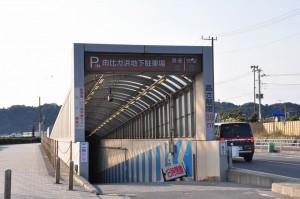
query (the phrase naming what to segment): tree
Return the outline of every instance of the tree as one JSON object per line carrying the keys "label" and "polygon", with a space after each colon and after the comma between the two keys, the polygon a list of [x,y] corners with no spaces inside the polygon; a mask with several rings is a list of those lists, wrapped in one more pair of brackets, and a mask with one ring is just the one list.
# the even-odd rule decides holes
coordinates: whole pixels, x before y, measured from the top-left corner
{"label": "tree", "polygon": [[254,123],[254,122],[258,122],[258,114],[256,113],[252,113],[254,114],[251,114],[249,118],[249,122]]}

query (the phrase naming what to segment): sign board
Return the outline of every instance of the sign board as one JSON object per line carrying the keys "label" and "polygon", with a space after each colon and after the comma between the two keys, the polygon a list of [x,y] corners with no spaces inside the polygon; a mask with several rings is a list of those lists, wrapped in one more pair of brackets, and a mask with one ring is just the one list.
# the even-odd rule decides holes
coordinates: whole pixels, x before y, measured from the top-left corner
{"label": "sign board", "polygon": [[220,141],[220,155],[223,156],[227,156],[227,141]]}
{"label": "sign board", "polygon": [[81,143],[80,148],[81,162],[88,162],[88,150],[87,143]]}
{"label": "sign board", "polygon": [[75,88],[75,128],[82,129],[84,129],[85,125],[84,116],[84,88],[82,87],[80,88]]}
{"label": "sign board", "polygon": [[238,146],[231,146],[232,148],[232,157],[239,157],[239,153],[240,147]]}
{"label": "sign board", "polygon": [[206,121],[206,128],[207,134],[213,135],[214,133],[214,121],[215,117],[214,110],[214,95],[213,86],[212,84],[210,85],[205,85],[205,103]]}
{"label": "sign board", "polygon": [[90,53],[85,53],[85,61],[84,59],[85,67],[85,71],[89,72],[96,71],[117,71],[156,72],[191,72],[189,73],[201,72],[202,68],[202,55],[168,55],[146,54],[112,54]]}
{"label": "sign board", "polygon": [[165,181],[167,181],[174,180],[174,179],[182,177],[187,175],[185,169],[184,164],[182,163],[178,164],[176,164],[165,167],[162,168],[162,173]]}

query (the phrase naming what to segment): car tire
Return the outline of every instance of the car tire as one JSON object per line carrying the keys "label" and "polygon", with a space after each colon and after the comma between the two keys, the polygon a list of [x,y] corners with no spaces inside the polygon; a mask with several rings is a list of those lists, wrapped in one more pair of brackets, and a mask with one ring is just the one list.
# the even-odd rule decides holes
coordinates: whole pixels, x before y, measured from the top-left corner
{"label": "car tire", "polygon": [[253,154],[249,155],[245,155],[244,157],[244,160],[247,162],[251,162],[253,158]]}

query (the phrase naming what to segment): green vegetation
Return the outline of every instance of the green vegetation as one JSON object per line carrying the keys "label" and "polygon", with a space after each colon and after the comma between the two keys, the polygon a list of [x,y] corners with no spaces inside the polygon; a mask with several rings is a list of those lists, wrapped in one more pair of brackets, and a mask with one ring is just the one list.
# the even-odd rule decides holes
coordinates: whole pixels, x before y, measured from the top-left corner
{"label": "green vegetation", "polygon": [[[253,123],[258,121],[258,105],[256,104],[255,108],[256,112],[254,114],[254,103],[246,103],[242,105],[235,105],[231,103],[225,102],[219,103],[221,102],[216,102],[215,104],[216,112],[220,113],[224,122],[236,121],[241,122],[249,122]],[[272,121],[272,114],[277,110],[281,110],[284,114],[284,110],[286,110],[286,114],[287,116],[286,121],[295,121],[299,120],[300,114],[300,105],[291,103],[281,103],[283,104],[262,105],[261,108],[262,117],[265,121],[269,120],[266,118],[271,118]]]}
{"label": "green vegetation", "polygon": [[[34,107],[15,105],[17,106],[12,106],[7,109],[3,108],[4,109],[0,109],[0,135],[3,134],[19,133],[26,132],[32,132],[33,126],[35,127],[35,130],[38,130],[39,116],[39,107]],[[61,107],[55,104],[45,104],[41,106],[42,121],[44,117],[44,125],[45,129],[50,126],[54,126],[53,125],[57,117],[58,113]]]}
{"label": "green vegetation", "polygon": [[41,142],[41,138],[39,137],[11,137],[7,138],[0,138],[0,145],[11,144],[17,144],[34,143],[39,143]]}

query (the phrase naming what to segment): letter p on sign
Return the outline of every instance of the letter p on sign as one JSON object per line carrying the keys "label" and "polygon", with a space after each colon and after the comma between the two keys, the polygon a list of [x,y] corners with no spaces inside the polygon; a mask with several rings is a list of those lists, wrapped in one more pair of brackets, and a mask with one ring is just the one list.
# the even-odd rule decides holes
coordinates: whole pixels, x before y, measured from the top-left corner
{"label": "letter p on sign", "polygon": [[93,64],[98,64],[99,62],[99,58],[97,57],[91,56],[90,59],[90,68],[93,68]]}

